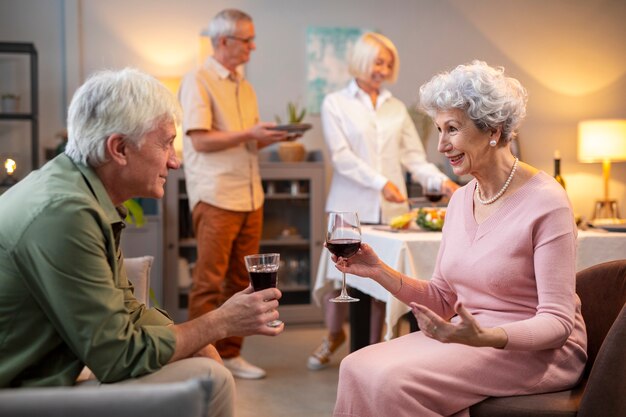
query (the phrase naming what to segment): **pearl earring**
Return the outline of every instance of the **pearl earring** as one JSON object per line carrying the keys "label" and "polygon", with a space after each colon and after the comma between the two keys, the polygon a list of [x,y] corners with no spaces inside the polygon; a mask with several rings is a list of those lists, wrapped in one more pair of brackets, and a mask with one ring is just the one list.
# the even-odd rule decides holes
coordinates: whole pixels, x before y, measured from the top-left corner
{"label": "pearl earring", "polygon": [[495,147],[497,145],[497,141],[494,139],[492,139],[489,143],[489,144],[491,147]]}

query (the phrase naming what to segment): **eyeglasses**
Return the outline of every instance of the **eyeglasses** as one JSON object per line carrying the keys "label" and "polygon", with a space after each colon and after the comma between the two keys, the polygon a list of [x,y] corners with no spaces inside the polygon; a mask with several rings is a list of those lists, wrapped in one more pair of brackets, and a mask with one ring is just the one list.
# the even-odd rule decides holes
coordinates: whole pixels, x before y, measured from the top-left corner
{"label": "eyeglasses", "polygon": [[226,38],[236,40],[248,45],[255,42],[255,37],[245,38],[243,38],[235,36],[226,36]]}

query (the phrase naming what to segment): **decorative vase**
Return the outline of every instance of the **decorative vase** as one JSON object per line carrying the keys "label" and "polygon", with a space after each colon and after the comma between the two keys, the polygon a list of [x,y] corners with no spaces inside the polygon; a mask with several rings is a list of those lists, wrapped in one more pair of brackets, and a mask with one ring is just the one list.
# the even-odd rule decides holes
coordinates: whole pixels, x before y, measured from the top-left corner
{"label": "decorative vase", "polygon": [[298,142],[283,142],[279,144],[278,152],[278,156],[282,162],[300,162],[304,160],[306,156],[306,151],[305,146]]}

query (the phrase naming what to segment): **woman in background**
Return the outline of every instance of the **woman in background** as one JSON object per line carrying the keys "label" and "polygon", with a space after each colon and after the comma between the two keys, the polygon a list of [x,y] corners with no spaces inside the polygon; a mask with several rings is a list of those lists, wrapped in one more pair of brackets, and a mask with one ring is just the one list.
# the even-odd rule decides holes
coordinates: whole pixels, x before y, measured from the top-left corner
{"label": "woman in background", "polygon": [[[322,105],[321,114],[324,136],[334,171],[325,211],[350,211],[357,212],[362,223],[377,224],[388,223],[391,218],[409,212],[403,169],[409,172],[414,180],[422,184],[430,177],[442,178],[444,194],[450,195],[458,186],[447,177],[434,165],[427,162],[423,146],[405,105],[382,86],[385,82],[394,83],[397,79],[400,65],[396,47],[388,38],[378,33],[367,32],[355,44],[349,63],[349,72],[354,78],[346,88],[326,96]],[[340,291],[326,291],[322,298],[325,311],[325,321],[329,331],[328,335],[308,359],[308,368],[314,370],[321,369],[327,366],[331,355],[345,340],[343,324],[347,315],[347,305],[340,303],[329,303]],[[384,315],[384,303],[372,300],[370,343],[379,343]]]}
{"label": "woman in background", "polygon": [[381,262],[369,246],[363,243],[358,253],[348,259],[334,258],[340,271],[375,280],[400,300],[410,305],[421,330],[390,341],[361,349],[346,357],[341,364],[335,416],[365,417],[370,416],[469,416],[468,407],[490,396],[507,396],[564,390],[575,385],[582,373],[586,359],[586,333],[575,288],[576,226],[568,198],[562,187],[549,175],[517,160],[510,150],[510,143],[526,113],[527,93],[518,81],[505,76],[503,68],[492,68],[483,62],[476,61],[435,77],[420,89],[421,105],[434,120],[439,132],[438,150],[448,159],[456,175],[471,175],[475,178],[453,195],[449,204],[436,266],[431,280],[414,279],[399,273]]}

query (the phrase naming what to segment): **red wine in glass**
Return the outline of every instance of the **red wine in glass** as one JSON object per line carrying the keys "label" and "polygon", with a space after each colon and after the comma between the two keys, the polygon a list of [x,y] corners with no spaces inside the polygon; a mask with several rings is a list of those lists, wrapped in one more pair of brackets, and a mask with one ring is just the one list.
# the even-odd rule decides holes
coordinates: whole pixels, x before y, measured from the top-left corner
{"label": "red wine in glass", "polygon": [[258,291],[269,288],[275,288],[277,285],[277,271],[264,272],[260,271],[249,271],[249,275],[254,291]]}
{"label": "red wine in glass", "polygon": [[[277,287],[277,275],[279,267],[280,254],[276,253],[270,253],[266,254],[260,254],[248,255],[244,257],[246,266],[252,286],[255,292],[269,288],[273,288]],[[271,327],[277,327],[281,325],[282,321],[278,320],[274,320],[266,324]]]}
{"label": "red wine in glass", "polygon": [[424,189],[424,195],[430,202],[435,203],[441,200],[443,196],[443,179],[440,177],[429,177],[426,182],[426,185]]}
{"label": "red wine in glass", "polygon": [[[358,216],[356,212],[330,212],[328,216],[326,240],[326,246],[328,250],[336,256],[345,259],[350,257],[357,253],[361,243],[361,234]],[[346,276],[342,271],[342,287],[340,295],[330,300],[332,302],[354,302],[359,300],[348,295],[346,288]]]}
{"label": "red wine in glass", "polygon": [[428,201],[435,203],[441,200],[443,196],[442,194],[434,194],[426,193],[425,196]]}
{"label": "red wine in glass", "polygon": [[334,239],[327,242],[326,246],[331,253],[338,257],[348,258],[354,255],[358,250],[360,246],[361,241],[356,239]]}

